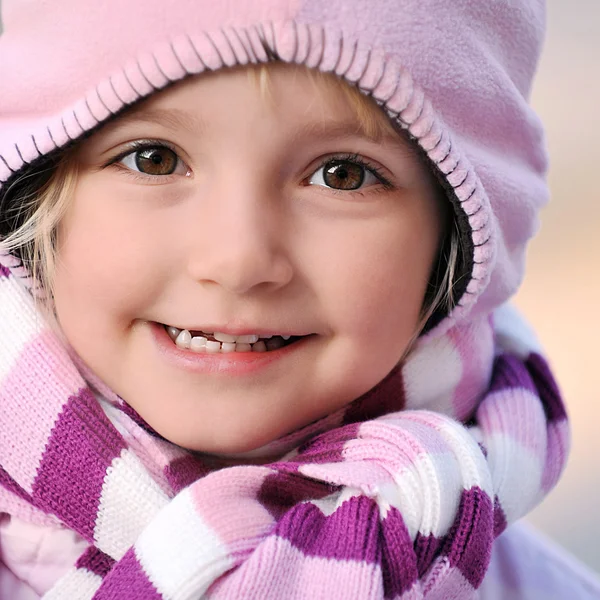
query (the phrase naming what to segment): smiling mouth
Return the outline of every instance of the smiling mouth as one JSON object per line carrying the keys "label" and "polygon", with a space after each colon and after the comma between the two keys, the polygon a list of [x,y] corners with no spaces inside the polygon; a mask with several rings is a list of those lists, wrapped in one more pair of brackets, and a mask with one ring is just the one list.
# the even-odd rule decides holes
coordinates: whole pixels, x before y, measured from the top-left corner
{"label": "smiling mouth", "polygon": [[199,353],[211,354],[241,352],[270,352],[292,344],[306,336],[294,336],[284,335],[262,336],[251,334],[238,336],[217,332],[192,331],[167,325],[163,325],[169,337],[177,347]]}

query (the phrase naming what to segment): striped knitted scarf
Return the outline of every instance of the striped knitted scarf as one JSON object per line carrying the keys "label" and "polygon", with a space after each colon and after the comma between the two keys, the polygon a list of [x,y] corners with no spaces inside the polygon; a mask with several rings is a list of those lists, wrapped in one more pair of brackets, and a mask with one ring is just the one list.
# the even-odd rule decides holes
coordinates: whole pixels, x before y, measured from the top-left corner
{"label": "striped knitted scarf", "polygon": [[223,465],[170,444],[152,432],[128,406],[96,380],[37,315],[30,295],[19,280],[20,270],[15,258],[0,255],[0,510],[32,522],[70,528],[89,541],[89,548],[44,598],[65,599],[329,598],[392,599],[471,598],[484,577],[494,539],[510,523],[527,513],[554,485],[564,465],[568,442],[567,422],[559,394],[545,361],[515,312],[505,306],[485,320],[455,326],[442,336],[421,339],[406,361],[371,391],[341,411],[278,442],[266,450],[276,459],[267,464]]}

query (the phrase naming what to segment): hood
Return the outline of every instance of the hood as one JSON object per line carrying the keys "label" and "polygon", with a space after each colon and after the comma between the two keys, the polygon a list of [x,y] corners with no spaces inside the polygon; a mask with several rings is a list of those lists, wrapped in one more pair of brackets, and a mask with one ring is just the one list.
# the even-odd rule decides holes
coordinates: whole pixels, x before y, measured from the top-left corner
{"label": "hood", "polygon": [[431,333],[442,332],[463,319],[489,313],[513,295],[523,276],[525,245],[537,228],[537,212],[547,199],[545,147],[540,123],[527,102],[543,36],[545,13],[543,0],[330,0],[325,3],[312,0],[231,0],[220,2],[131,0],[84,3],[77,0],[3,0],[1,6],[0,72],[0,234],[6,235],[11,225],[6,216],[12,201],[11,186],[23,173],[137,101],[189,75],[231,66],[279,60],[335,73],[374,98],[426,153],[450,199],[462,234],[465,271],[457,285],[455,309]]}
{"label": "hood", "polygon": [[333,72],[372,96],[426,154],[447,194],[461,231],[466,268],[456,291],[458,301],[452,312],[416,342],[409,356],[372,390],[326,418],[288,435],[240,462],[285,457],[268,465],[215,465],[153,434],[122,400],[102,383],[41,319],[26,288],[28,275],[17,257],[0,253],[0,511],[76,532],[91,544],[71,570],[46,594],[55,598],[112,597],[206,597],[249,597],[316,597],[473,598],[484,577],[495,537],[539,502],[556,483],[567,457],[568,427],[561,397],[535,340],[518,317],[502,305],[521,282],[525,245],[536,229],[537,212],[547,198],[542,128],[526,102],[543,32],[544,10],[542,0],[143,0],[0,0],[0,238],[12,225],[13,184],[130,105],[187,76],[233,65],[278,60]]}

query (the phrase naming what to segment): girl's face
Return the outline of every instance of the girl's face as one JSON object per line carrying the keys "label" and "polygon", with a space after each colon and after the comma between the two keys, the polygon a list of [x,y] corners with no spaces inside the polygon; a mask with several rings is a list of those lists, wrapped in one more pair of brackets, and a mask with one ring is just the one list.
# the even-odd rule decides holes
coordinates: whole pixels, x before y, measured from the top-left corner
{"label": "girl's face", "polygon": [[[361,127],[346,93],[299,68],[272,66],[267,93],[242,68],[189,79],[129,111],[84,142],[79,153],[81,172],[72,204],[60,226],[55,291],[56,311],[63,333],[88,366],[165,438],[190,449],[223,454],[250,451],[339,409],[376,385],[399,362],[418,326],[424,295],[442,231],[442,217],[431,176],[403,138],[389,132],[374,140]],[[182,330],[177,346],[165,326]]]}

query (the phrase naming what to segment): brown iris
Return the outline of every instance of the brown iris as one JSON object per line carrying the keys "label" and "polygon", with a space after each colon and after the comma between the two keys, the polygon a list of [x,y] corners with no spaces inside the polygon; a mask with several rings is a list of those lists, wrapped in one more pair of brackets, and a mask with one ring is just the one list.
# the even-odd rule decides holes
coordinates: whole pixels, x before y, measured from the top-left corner
{"label": "brown iris", "polygon": [[152,147],[138,150],[135,155],[135,159],[136,167],[143,173],[151,175],[171,175],[175,170],[178,163],[178,156],[174,151],[166,147]]}
{"label": "brown iris", "polygon": [[327,163],[323,168],[323,180],[326,185],[334,189],[345,190],[354,190],[360,188],[364,181],[365,175],[365,170],[361,165],[345,160],[335,160]]}

